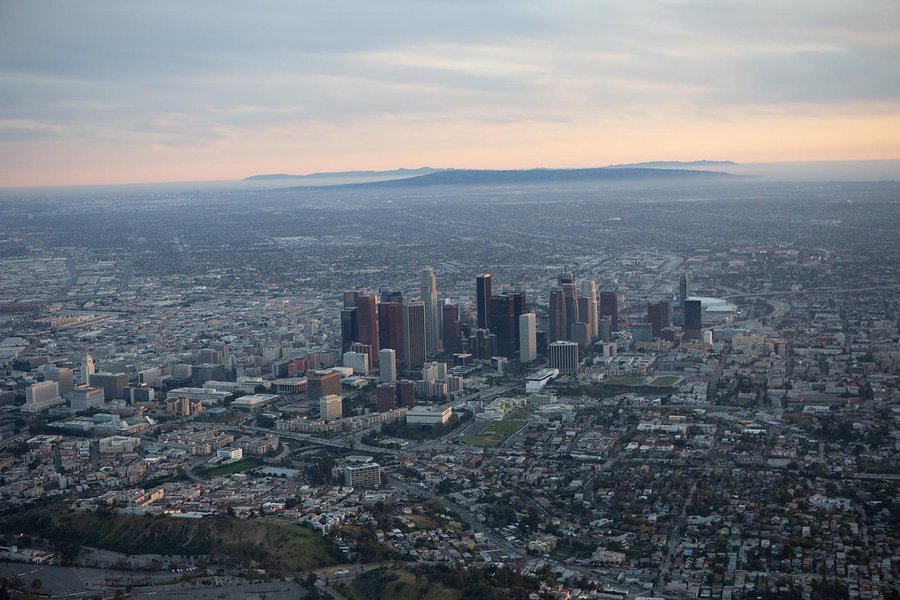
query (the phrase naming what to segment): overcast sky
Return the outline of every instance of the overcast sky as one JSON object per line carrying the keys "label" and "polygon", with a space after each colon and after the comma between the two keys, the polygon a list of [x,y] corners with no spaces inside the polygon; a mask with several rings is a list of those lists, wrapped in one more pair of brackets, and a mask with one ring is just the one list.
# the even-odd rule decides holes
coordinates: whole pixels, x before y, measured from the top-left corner
{"label": "overcast sky", "polygon": [[726,159],[753,162],[900,158],[900,0],[760,0],[574,1],[552,0],[300,2],[0,0],[0,185],[29,185],[231,179],[259,173],[415,167],[513,168],[543,166],[576,167],[648,160]]}

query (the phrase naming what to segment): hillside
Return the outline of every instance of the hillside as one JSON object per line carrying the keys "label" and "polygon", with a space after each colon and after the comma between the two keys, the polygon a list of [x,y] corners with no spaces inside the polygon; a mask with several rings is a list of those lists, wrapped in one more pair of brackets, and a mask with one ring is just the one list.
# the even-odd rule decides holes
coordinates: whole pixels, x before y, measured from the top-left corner
{"label": "hillside", "polygon": [[83,545],[129,554],[161,554],[208,555],[213,559],[228,557],[243,560],[251,560],[290,570],[306,570],[337,564],[336,554],[331,544],[323,537],[307,528],[283,521],[264,519],[242,520],[233,518],[193,519],[124,515],[111,512],[57,512],[32,510],[0,518],[0,531],[7,533],[24,533],[52,540],[68,541]]}

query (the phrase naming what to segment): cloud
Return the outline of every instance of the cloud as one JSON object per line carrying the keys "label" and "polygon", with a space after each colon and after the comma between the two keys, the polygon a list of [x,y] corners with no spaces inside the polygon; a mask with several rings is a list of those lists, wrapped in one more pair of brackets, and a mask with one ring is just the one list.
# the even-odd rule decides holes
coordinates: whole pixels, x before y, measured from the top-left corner
{"label": "cloud", "polygon": [[403,138],[406,128],[433,127],[432,139],[460,140],[450,127],[520,130],[541,127],[578,136],[585,131],[641,129],[648,123],[673,127],[715,119],[730,123],[744,115],[863,115],[900,112],[900,2],[873,0],[849,3],[842,0],[729,2],[710,0],[612,2],[580,1],[401,1],[316,3],[279,1],[259,3],[184,0],[156,2],[8,0],[0,5],[0,116],[23,125],[0,128],[0,147],[10,154],[29,144],[42,146],[48,172],[61,151],[53,141],[90,145],[114,153],[121,147],[138,148],[219,148],[275,131],[333,136],[323,146],[372,131],[387,132],[384,144]]}

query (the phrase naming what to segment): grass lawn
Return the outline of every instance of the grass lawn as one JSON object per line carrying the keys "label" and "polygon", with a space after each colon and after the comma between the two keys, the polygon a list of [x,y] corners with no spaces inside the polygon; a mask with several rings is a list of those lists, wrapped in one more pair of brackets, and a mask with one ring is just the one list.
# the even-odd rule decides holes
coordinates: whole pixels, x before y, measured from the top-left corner
{"label": "grass lawn", "polygon": [[673,385],[682,378],[678,376],[661,376],[653,379],[648,385],[655,387],[669,387]]}
{"label": "grass lawn", "polygon": [[575,555],[575,549],[569,546],[563,545],[558,545],[550,554],[551,558],[555,560],[562,561],[567,559]]}
{"label": "grass lawn", "polygon": [[273,557],[286,568],[292,570],[306,570],[325,565],[330,565],[336,562],[330,553],[327,544],[320,535],[308,528],[294,523],[272,519],[266,519],[261,522],[266,534],[266,547]]}
{"label": "grass lawn", "polygon": [[524,420],[504,420],[500,421],[494,421],[489,424],[487,428],[488,432],[506,435],[510,435],[519,429],[525,424]]}
{"label": "grass lawn", "polygon": [[198,473],[202,477],[206,479],[223,476],[246,471],[259,467],[262,463],[255,459],[244,459],[233,463],[212,468]]}
{"label": "grass lawn", "polygon": [[492,435],[488,434],[489,435],[472,435],[462,436],[461,441],[465,444],[477,447],[486,448],[498,447],[502,442],[504,438],[501,436]]}

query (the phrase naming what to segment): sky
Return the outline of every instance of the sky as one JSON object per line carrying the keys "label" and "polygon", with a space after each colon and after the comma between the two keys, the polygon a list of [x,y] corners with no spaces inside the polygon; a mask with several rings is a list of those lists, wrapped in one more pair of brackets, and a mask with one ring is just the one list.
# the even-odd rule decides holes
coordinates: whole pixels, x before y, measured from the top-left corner
{"label": "sky", "polygon": [[238,179],[260,173],[437,167],[478,168],[580,167],[653,160],[728,160],[751,162],[900,159],[900,3],[896,0],[602,0],[298,1],[0,0],[0,186],[54,185]]}

